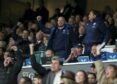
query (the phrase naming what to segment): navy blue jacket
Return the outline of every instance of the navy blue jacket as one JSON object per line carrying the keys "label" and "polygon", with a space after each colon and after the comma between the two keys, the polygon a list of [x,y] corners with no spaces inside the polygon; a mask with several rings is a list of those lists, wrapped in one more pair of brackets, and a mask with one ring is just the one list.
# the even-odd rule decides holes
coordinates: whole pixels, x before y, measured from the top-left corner
{"label": "navy blue jacket", "polygon": [[83,43],[87,44],[91,44],[97,42],[95,43],[99,43],[106,42],[107,43],[110,37],[110,33],[108,29],[105,25],[103,20],[101,18],[97,17],[94,21],[90,22],[87,23],[85,28],[86,30],[86,34],[84,38]]}
{"label": "navy blue jacket", "polygon": [[[58,46],[54,46],[54,47],[59,47],[60,45],[64,45],[65,46],[65,51],[68,51],[69,52],[73,46],[74,47],[75,45],[77,45],[77,38],[74,32],[73,32],[73,28],[70,26],[71,25],[65,24],[64,28],[62,29],[62,36],[64,36],[62,37],[63,38],[63,41],[61,41],[61,44],[58,45]],[[58,27],[57,26],[50,29],[49,28],[45,28],[45,26],[39,22],[39,26],[41,30],[42,30],[44,33],[50,34],[50,37],[48,42],[47,48],[49,48],[52,49],[53,48],[53,39],[57,37],[54,37],[56,33],[57,28],[58,29]],[[64,38],[63,37],[64,37]],[[61,39],[61,38],[60,38]],[[58,39],[59,40],[59,39]],[[64,41],[64,42],[63,42]],[[55,51],[56,52],[56,51]]]}

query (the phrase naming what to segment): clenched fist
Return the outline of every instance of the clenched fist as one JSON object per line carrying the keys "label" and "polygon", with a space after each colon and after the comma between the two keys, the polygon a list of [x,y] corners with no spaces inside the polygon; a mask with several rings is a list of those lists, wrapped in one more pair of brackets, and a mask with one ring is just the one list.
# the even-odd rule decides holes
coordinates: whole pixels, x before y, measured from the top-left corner
{"label": "clenched fist", "polygon": [[37,21],[41,21],[42,19],[42,17],[41,16],[37,16],[36,20],[37,18]]}

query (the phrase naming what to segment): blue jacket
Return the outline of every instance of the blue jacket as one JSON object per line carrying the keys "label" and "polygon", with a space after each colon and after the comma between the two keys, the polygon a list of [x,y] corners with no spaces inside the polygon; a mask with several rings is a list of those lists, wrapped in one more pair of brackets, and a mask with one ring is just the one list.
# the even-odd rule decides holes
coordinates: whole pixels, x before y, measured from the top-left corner
{"label": "blue jacket", "polygon": [[[74,47],[76,44],[77,46],[77,38],[74,32],[73,33],[73,29],[70,25],[66,24],[65,25],[62,31],[62,32],[64,39],[65,42],[62,41],[60,45],[65,45],[65,51],[68,51],[69,52],[73,46]],[[53,45],[53,39],[57,37],[54,37],[57,29],[59,27],[56,26],[50,29],[49,28],[45,28],[45,26],[39,22],[39,26],[42,32],[43,31],[45,33],[50,34],[50,36],[47,47],[48,48],[52,49]],[[59,45],[57,46],[53,46],[55,47],[59,47]],[[59,40],[59,39],[58,38],[58,40]],[[56,52],[56,51],[55,50],[55,52]]]}
{"label": "blue jacket", "polygon": [[95,43],[99,43],[106,42],[107,43],[110,37],[110,34],[108,29],[105,25],[102,19],[98,17],[94,20],[95,21],[89,22],[87,23],[85,28],[86,30],[86,34],[84,38],[83,43],[87,44],[91,44],[97,42]]}

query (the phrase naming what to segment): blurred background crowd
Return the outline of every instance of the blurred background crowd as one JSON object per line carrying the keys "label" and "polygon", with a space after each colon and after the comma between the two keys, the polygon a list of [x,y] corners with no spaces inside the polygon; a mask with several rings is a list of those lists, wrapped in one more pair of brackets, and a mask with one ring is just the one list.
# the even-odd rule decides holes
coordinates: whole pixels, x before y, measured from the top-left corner
{"label": "blurred background crowd", "polygon": [[[17,84],[17,78],[18,74],[23,66],[32,65],[32,67],[36,72],[33,81],[34,84],[117,84],[117,66],[112,64],[108,65],[106,69],[104,70],[102,62],[103,60],[107,60],[112,59],[117,60],[117,10],[110,9],[112,8],[108,6],[107,5],[103,12],[101,11],[96,10],[92,9],[90,11],[86,12],[80,9],[77,5],[73,8],[70,3],[69,3],[63,7],[65,8],[62,10],[59,8],[55,8],[55,12],[50,18],[48,9],[44,6],[44,2],[41,3],[39,8],[35,11],[31,8],[31,4],[27,2],[27,8],[24,13],[15,24],[9,24],[1,23],[0,26],[0,84]],[[83,70],[80,70],[75,73],[71,71],[63,71],[62,68],[63,63],[72,63],[83,62],[89,62],[94,61],[94,64],[92,64],[91,69],[88,73]],[[32,84],[32,81],[30,78],[26,77],[22,77],[19,82],[19,84]],[[114,45],[114,46],[111,53],[106,51],[102,52],[101,51],[106,45],[110,45],[108,46]],[[43,64],[48,64],[52,65],[50,70],[45,69],[42,65]],[[111,54],[112,56],[108,55]]]}

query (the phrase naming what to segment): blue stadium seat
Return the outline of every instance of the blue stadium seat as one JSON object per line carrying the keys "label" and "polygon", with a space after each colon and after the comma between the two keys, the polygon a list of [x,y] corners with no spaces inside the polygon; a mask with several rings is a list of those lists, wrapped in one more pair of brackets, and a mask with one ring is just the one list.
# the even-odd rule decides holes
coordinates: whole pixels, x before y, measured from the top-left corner
{"label": "blue stadium seat", "polygon": [[106,54],[107,56],[107,60],[117,60],[117,53],[108,53]]}
{"label": "blue stadium seat", "polygon": [[25,61],[25,66],[30,65],[31,65],[31,63],[30,58],[26,58]]}
{"label": "blue stadium seat", "polygon": [[107,53],[109,52],[101,52],[101,60],[104,60],[102,61],[107,60]]}
{"label": "blue stadium seat", "polygon": [[78,62],[89,62],[90,61],[89,56],[81,56],[77,58]]}

